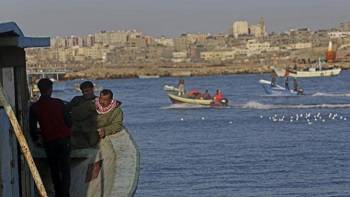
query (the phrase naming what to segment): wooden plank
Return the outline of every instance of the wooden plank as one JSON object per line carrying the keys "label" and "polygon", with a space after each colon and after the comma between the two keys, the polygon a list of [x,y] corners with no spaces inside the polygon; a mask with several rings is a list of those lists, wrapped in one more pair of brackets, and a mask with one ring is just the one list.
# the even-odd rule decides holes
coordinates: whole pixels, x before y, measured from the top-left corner
{"label": "wooden plank", "polygon": [[9,119],[12,125],[14,133],[15,134],[20,146],[22,152],[27,162],[33,177],[38,190],[40,196],[43,197],[47,197],[47,194],[41,178],[33,159],[26,140],[24,136],[21,128],[18,122],[14,112],[11,106],[7,101],[3,92],[3,90],[1,86],[0,87],[0,102],[3,105]]}

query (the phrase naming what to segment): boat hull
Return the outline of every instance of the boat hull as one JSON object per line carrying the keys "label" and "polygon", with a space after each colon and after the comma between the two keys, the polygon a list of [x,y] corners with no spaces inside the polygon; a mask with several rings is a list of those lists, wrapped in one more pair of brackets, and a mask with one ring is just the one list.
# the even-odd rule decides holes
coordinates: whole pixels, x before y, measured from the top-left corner
{"label": "boat hull", "polygon": [[[71,152],[71,183],[70,196],[83,197],[108,196],[124,196],[126,197],[133,196],[136,190],[139,176],[139,151],[134,141],[128,131],[125,129],[117,133],[106,137],[100,141],[96,148],[76,149]],[[53,193],[54,189],[51,180],[49,170],[46,160],[46,155],[43,150],[36,147],[33,151],[33,153],[45,186],[49,196],[54,196]]]}
{"label": "boat hull", "polygon": [[259,82],[262,86],[266,94],[270,95],[279,96],[296,96],[301,94],[297,92],[292,90],[288,90],[281,86],[277,85],[273,87],[271,86],[271,82],[269,81],[264,80],[260,80]]}
{"label": "boat hull", "polygon": [[317,77],[327,77],[336,76],[340,74],[341,70],[340,68],[330,69],[319,70],[311,71],[294,71],[292,70],[287,72],[286,69],[282,68],[273,68],[274,72],[276,73],[278,77],[283,77],[287,76],[296,78],[300,78]]}
{"label": "boat hull", "polygon": [[168,95],[172,103],[179,104],[187,104],[185,103],[189,104],[202,105],[206,105],[208,106],[213,104],[213,100],[211,98],[210,100],[198,99],[187,98],[179,96],[178,96],[168,93]]}

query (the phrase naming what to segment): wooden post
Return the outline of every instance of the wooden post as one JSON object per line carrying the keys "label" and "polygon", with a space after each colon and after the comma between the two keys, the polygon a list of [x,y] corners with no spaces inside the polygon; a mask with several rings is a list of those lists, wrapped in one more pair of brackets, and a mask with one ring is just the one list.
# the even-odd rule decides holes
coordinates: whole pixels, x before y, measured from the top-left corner
{"label": "wooden post", "polygon": [[22,152],[28,165],[33,177],[40,196],[43,197],[47,197],[47,194],[44,186],[39,173],[37,169],[30,151],[28,145],[21,128],[19,124],[11,106],[7,101],[4,94],[3,89],[0,85],[0,104],[2,104],[12,125],[13,129],[13,131],[19,143]]}

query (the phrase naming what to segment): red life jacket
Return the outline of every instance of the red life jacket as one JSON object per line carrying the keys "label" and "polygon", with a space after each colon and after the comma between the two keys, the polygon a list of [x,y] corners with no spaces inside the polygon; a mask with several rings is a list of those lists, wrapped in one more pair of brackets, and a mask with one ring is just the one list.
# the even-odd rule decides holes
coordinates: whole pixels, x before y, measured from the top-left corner
{"label": "red life jacket", "polygon": [[214,101],[216,102],[220,102],[224,97],[222,93],[220,92],[221,93],[217,93],[214,97]]}

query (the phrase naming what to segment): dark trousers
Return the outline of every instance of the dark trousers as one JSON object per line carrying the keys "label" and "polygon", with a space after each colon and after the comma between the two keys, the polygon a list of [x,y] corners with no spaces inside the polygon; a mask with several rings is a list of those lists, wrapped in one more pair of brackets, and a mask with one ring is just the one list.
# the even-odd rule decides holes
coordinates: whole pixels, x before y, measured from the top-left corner
{"label": "dark trousers", "polygon": [[70,170],[70,153],[71,147],[69,137],[64,139],[60,139],[49,142],[45,144],[45,149],[51,173],[51,177],[54,185],[55,193],[55,197],[69,197],[69,193],[71,177]]}

